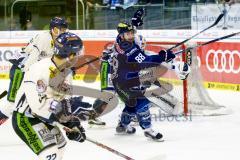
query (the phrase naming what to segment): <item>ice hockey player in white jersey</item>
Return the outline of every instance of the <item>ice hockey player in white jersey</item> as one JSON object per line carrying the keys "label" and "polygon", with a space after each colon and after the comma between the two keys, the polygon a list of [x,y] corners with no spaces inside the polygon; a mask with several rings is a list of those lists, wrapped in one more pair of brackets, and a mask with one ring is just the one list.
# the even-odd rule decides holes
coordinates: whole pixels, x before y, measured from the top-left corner
{"label": "ice hockey player in white jersey", "polygon": [[[26,47],[21,54],[17,54],[9,61],[13,64],[10,70],[10,83],[7,98],[1,101],[0,108],[0,125],[4,123],[8,118],[11,114],[13,109],[14,109],[13,104],[14,103],[17,91],[21,84],[22,80],[24,76],[24,72],[28,70],[31,65],[42,59],[53,56],[53,45],[57,36],[62,33],[66,32],[68,29],[68,24],[64,18],[59,17],[55,17],[51,19],[49,31],[45,31],[39,34],[32,38]],[[93,105],[94,109],[89,112],[89,124],[94,125],[105,125],[105,122],[99,120],[96,116],[96,112],[97,111],[93,110],[104,102],[98,99],[97,99]],[[85,105],[81,100],[75,97],[73,102],[74,102],[73,106],[76,106],[76,103],[78,103],[78,107],[81,107]]]}
{"label": "ice hockey player in white jersey", "polygon": [[13,103],[15,102],[15,98],[18,90],[21,84],[22,80],[24,76],[24,72],[28,70],[31,65],[42,59],[47,57],[51,57],[53,54],[53,45],[55,40],[58,35],[64,32],[68,29],[68,25],[65,19],[59,17],[55,17],[51,19],[49,31],[45,31],[41,33],[36,35],[35,37],[31,39],[27,46],[25,47],[21,53],[17,53],[9,60],[12,64],[12,66],[10,70],[10,84],[9,86],[7,98],[6,98],[1,101],[0,108],[0,121],[1,121],[0,125],[6,121],[10,115],[13,109]]}
{"label": "ice hockey player in white jersey", "polygon": [[78,54],[82,48],[82,41],[78,36],[72,33],[66,32],[59,35],[56,39],[54,53],[52,57],[43,59],[31,65],[31,66],[26,72],[22,83],[17,94],[15,104],[15,109],[12,116],[12,123],[14,130],[21,140],[37,155],[40,160],[61,160],[64,152],[64,147],[66,144],[63,134],[56,124],[61,124],[70,129],[65,133],[69,139],[79,142],[83,142],[86,138],[84,129],[81,125],[79,118],[75,117],[67,106],[63,103],[60,102],[68,96],[71,92],[69,91],[71,82],[70,79],[72,75],[70,68],[75,64],[78,59]]}

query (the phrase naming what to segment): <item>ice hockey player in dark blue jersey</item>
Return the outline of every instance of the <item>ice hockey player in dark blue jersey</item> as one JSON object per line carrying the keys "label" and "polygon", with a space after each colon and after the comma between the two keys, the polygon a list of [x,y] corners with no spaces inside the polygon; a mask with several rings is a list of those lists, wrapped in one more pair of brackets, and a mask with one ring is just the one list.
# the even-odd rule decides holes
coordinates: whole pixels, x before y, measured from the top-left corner
{"label": "ice hockey player in dark blue jersey", "polygon": [[153,130],[151,123],[151,118],[149,110],[151,103],[145,96],[145,92],[147,87],[151,86],[151,82],[141,80],[140,76],[141,71],[147,68],[159,66],[162,62],[168,62],[171,64],[169,69],[174,69],[180,79],[186,79],[186,78],[190,71],[190,69],[188,65],[184,63],[171,63],[175,56],[171,51],[167,51],[163,50],[156,54],[150,54],[144,50],[146,45],[145,39],[140,35],[136,35],[136,27],[137,27],[143,24],[144,9],[140,9],[135,13],[131,24],[126,22],[119,23],[117,28],[118,34],[116,41],[113,47],[108,48],[103,51],[103,55],[101,67],[101,90],[114,90],[125,104],[125,107],[122,112],[120,121],[116,129],[117,133],[132,134],[136,132],[135,128],[129,125],[132,119],[136,117],[138,120],[141,127],[144,131],[145,136],[149,137],[155,140],[159,140],[162,138],[162,134]]}
{"label": "ice hockey player in dark blue jersey", "polygon": [[[172,61],[175,57],[172,51],[168,51],[162,50],[157,54],[153,55],[147,55],[142,47],[136,41],[136,37],[135,35],[136,31],[135,27],[131,24],[124,22],[118,24],[118,35],[116,39],[115,47],[115,51],[112,57],[112,64],[111,75],[113,85],[115,90],[119,96],[121,100],[125,103],[125,108],[123,109],[119,123],[116,129],[116,133],[132,134],[136,132],[135,128],[129,125],[132,118],[136,116],[138,120],[140,126],[143,130],[145,136],[151,138],[155,140],[161,140],[163,136],[160,132],[154,131],[152,128],[150,111],[149,110],[151,103],[144,95],[147,87],[149,87],[149,83],[141,82],[139,76],[140,71],[147,68],[159,66],[163,62],[168,62]],[[189,65],[184,64],[178,66],[181,67],[181,73],[183,79],[186,78],[190,71]]]}
{"label": "ice hockey player in dark blue jersey", "polygon": [[165,61],[171,61],[175,56],[172,52],[160,51],[158,55],[151,55],[149,56],[145,54],[144,50],[140,48],[140,46],[135,43],[134,38],[135,28],[132,24],[124,23],[119,23],[117,29],[119,34],[117,37],[115,47],[116,52],[115,53],[112,60],[113,67],[112,68],[112,80],[115,90],[119,96],[121,100],[125,103],[125,107],[122,112],[120,121],[116,129],[117,133],[126,133],[131,134],[135,133],[136,129],[129,125],[133,117],[137,116],[139,124],[144,131],[145,136],[155,139],[159,140],[163,137],[161,133],[157,132],[152,129],[151,121],[151,117],[150,113],[149,108],[151,104],[149,100],[144,96],[145,88],[144,84],[141,84],[138,76],[140,71],[147,68],[156,66],[160,64]]}

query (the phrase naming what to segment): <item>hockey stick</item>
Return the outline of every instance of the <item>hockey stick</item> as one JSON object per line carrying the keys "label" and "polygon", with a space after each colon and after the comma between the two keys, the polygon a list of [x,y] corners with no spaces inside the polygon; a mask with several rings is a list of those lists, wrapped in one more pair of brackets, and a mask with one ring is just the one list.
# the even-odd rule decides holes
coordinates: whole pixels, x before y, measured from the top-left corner
{"label": "hockey stick", "polygon": [[[217,25],[222,18],[225,14],[227,12],[224,12],[220,14],[214,23],[210,26],[201,31],[187,39],[183,41],[168,49],[169,50],[171,50],[181,45],[182,44],[183,44],[188,41],[200,34],[216,25]],[[100,57],[97,57],[83,64],[82,64],[79,66],[72,68],[75,70],[83,67],[89,64],[101,59],[103,56],[98,56]],[[150,46],[160,46],[158,45],[150,44],[152,45]]]}
{"label": "hockey stick", "polygon": [[176,55],[183,53],[196,48],[207,45],[211,43],[212,43],[222,40],[235,36],[239,34],[240,34],[240,32],[236,32],[225,36],[214,39],[207,42],[195,45],[196,46],[188,47],[187,49],[181,50],[177,52],[173,53]]}
{"label": "hockey stick", "polygon": [[[180,50],[180,51],[173,53],[177,55],[192,49],[200,47],[211,43],[219,41],[225,39],[235,36],[239,34],[240,34],[240,32],[238,32],[228,35],[215,39],[212,40],[201,44],[195,45],[197,46],[190,47],[184,50]],[[87,62],[82,64],[79,66],[73,68],[74,70],[84,67],[84,66],[94,62],[101,59],[102,58],[104,57],[102,56],[98,56],[100,57],[97,57]],[[157,45],[151,44],[151,46],[160,46],[156,44]],[[168,50],[172,50],[170,49],[172,48],[168,49]]]}
{"label": "hockey stick", "polygon": [[178,43],[174,46],[168,49],[169,50],[171,50],[185,43],[195,37],[207,30],[213,27],[218,24],[221,19],[223,18],[226,13],[226,11],[223,11],[218,17],[214,23],[210,26],[197,33],[189,38],[188,38],[183,41]]}
{"label": "hockey stick", "polygon": [[4,91],[0,94],[0,99],[1,99],[6,96],[8,92],[6,90]]}
{"label": "hockey stick", "polygon": [[85,66],[96,61],[101,59],[102,58],[104,57],[102,56],[98,56],[100,57],[93,58],[93,59],[82,64],[76,67],[71,68],[74,70],[76,70]]}
{"label": "hockey stick", "polygon": [[118,151],[107,146],[103,144],[91,139],[88,137],[86,139],[87,141],[92,143],[98,146],[111,152],[121,157],[122,157],[127,160],[134,160],[134,159],[128,156],[123,154]]}
{"label": "hockey stick", "polygon": [[[92,139],[88,137],[87,136],[86,141],[87,141],[92,143],[98,146],[111,152],[127,160],[134,160],[134,159],[122,153],[120,153],[120,152],[105,145]],[[69,128],[57,122],[54,122],[53,125],[54,125],[66,131],[67,132],[71,132],[75,130],[70,128]]]}

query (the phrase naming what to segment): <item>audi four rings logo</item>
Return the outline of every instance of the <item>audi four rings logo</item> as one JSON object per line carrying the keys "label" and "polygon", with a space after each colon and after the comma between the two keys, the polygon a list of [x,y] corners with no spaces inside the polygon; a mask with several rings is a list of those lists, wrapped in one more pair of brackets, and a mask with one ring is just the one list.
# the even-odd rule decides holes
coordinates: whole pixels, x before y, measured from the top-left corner
{"label": "audi four rings logo", "polygon": [[236,50],[231,51],[227,50],[214,50],[212,49],[208,51],[206,55],[206,65],[209,71],[212,72],[216,72],[220,73],[224,72],[227,73],[231,73],[238,74],[240,71],[240,52]]}

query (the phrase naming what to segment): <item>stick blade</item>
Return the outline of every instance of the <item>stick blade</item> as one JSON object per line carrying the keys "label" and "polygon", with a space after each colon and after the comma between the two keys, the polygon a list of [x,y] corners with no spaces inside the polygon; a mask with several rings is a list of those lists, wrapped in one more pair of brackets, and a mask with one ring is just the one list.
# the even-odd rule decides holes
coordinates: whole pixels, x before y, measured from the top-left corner
{"label": "stick blade", "polygon": [[0,99],[6,96],[8,92],[6,90],[0,94]]}
{"label": "stick blade", "polygon": [[219,23],[219,21],[223,18],[226,13],[227,12],[224,12],[220,14],[213,25],[213,26]]}

